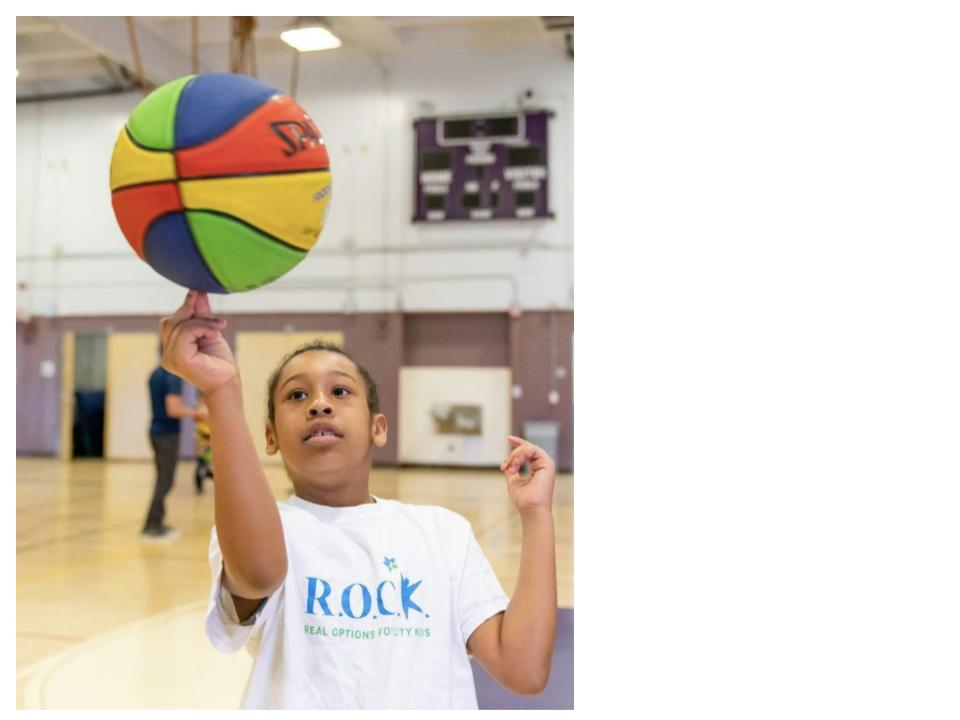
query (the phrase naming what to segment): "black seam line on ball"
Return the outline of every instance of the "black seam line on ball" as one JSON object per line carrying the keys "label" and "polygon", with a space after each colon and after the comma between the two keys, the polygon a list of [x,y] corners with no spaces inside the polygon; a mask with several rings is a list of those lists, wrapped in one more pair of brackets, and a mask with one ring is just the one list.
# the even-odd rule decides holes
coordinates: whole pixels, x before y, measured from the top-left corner
{"label": "black seam line on ball", "polygon": [[[167,153],[174,154],[177,150],[190,149],[188,148],[178,148],[176,134],[176,122],[179,115],[179,110],[183,96],[188,87],[192,85],[199,75],[195,75],[181,87],[177,96],[176,105],[173,116],[173,146],[170,148],[156,148],[145,145],[139,142],[130,131],[128,122],[124,126],[124,130],[132,143],[139,148],[147,152],[160,153]],[[222,132],[217,137],[221,136],[233,129],[239,122]],[[191,148],[201,146],[210,140],[205,141],[189,147]],[[259,109],[263,104],[254,108],[254,111]]]}
{"label": "black seam line on ball", "polygon": [[133,136],[128,127],[124,125],[124,130],[127,136],[136,147],[146,152],[157,155],[166,154],[171,156],[174,162],[175,180],[194,180],[253,176],[260,175],[275,175],[314,172],[330,172],[330,165],[302,169],[226,174],[220,175],[186,176],[180,175],[180,170],[178,166],[178,153],[189,149],[179,149],[175,147],[169,150],[148,147],[138,142]]}
{"label": "black seam line on ball", "polygon": [[[176,154],[177,138],[176,131],[182,100],[187,89],[195,82],[197,75],[193,75],[190,79],[181,86],[177,95],[172,120],[173,148],[171,152],[174,164],[174,172],[176,176],[175,189],[180,207],[184,213],[186,209],[179,180],[179,161]],[[206,267],[206,261],[202,254],[194,236],[186,215],[182,218],[187,227],[189,235],[195,250]],[[228,292],[225,286],[208,265],[208,273]]]}
{"label": "black seam line on ball", "polygon": [[167,184],[176,185],[176,178],[172,178],[168,179],[158,180],[152,181],[148,181],[115,187],[111,191],[112,194],[127,190],[146,186]]}
{"label": "black seam line on ball", "polygon": [[146,181],[119,186],[111,190],[112,193],[132,188],[150,185],[156,185],[160,184],[212,180],[261,177],[266,176],[288,175],[321,172],[329,172],[329,166],[326,168],[319,168],[300,170],[242,173],[210,176],[186,177],[178,175],[165,179]]}
{"label": "black seam line on ball", "polygon": [[227,179],[253,177],[300,174],[322,172],[330,173],[329,166],[324,167],[290,170],[263,171],[215,175],[191,176],[178,176],[179,181],[210,180]]}
{"label": "black seam line on ball", "polygon": [[165,179],[146,181],[119,186],[111,190],[112,193],[132,188],[150,185],[156,185],[166,183],[174,183],[211,180],[261,177],[266,176],[286,175],[321,172],[329,172],[329,168],[319,168],[315,169],[282,171],[244,173],[210,176],[186,177],[176,175],[172,177]]}
{"label": "black seam line on ball", "polygon": [[[225,212],[208,208],[196,207],[188,207],[181,202],[181,208],[174,210],[160,214],[148,225],[147,230],[157,219],[176,212],[186,212],[190,211],[203,212],[223,217],[236,222],[287,248],[306,255],[308,250],[289,243],[238,217]],[[126,186],[115,189],[112,193],[122,192],[131,189],[150,185],[173,184],[168,181],[158,181]],[[145,230],[144,239],[146,234]]]}
{"label": "black seam line on ball", "polygon": [[[172,121],[173,145],[171,149],[174,161],[174,170],[177,175],[179,181],[179,161],[176,154],[177,144],[177,136],[176,132],[181,103],[185,92],[192,85],[198,76],[196,74],[185,83],[181,87],[178,93],[174,110]],[[177,189],[179,195],[180,192],[179,185]]]}
{"label": "black seam line on ball", "polygon": [[[175,138],[174,147],[174,151],[182,151],[194,149],[224,136],[233,130],[250,117],[265,106],[276,97],[282,96],[281,92],[277,91],[258,105],[247,111],[247,113],[228,127],[220,131],[216,136],[188,146],[178,147]],[[199,73],[184,85],[178,98],[177,113],[175,117],[179,116],[180,97],[182,97],[184,91],[199,77],[205,73]]]}
{"label": "black seam line on ball", "polygon": [[138,141],[136,139],[131,132],[128,125],[124,125],[124,130],[132,143],[139,149],[152,153],[158,153],[173,154],[173,149],[154,148],[144,145]]}
{"label": "black seam line on ball", "polygon": [[[176,120],[179,114],[179,110],[180,102],[184,91],[195,81],[196,75],[180,88],[177,98],[173,116],[173,147],[169,148],[154,148],[144,145],[136,140],[130,131],[128,123],[124,125],[124,129],[133,144],[139,148],[148,152],[165,153],[173,154],[176,149]],[[176,167],[176,160],[174,157],[175,169]]]}
{"label": "black seam line on ball", "polygon": [[198,256],[212,279],[227,293],[231,292],[214,272],[207,262],[196,242],[195,238],[184,208],[166,212],[159,215],[152,220],[144,231],[143,236],[143,258],[146,262],[146,243],[149,230],[161,219],[181,212],[183,221],[187,227],[190,241],[191,241]]}
{"label": "black seam line on ball", "polygon": [[273,241],[287,248],[296,251],[305,257],[308,251],[300,247],[291,244],[236,216],[224,212],[206,208],[188,208],[184,207],[184,212],[202,212],[223,217],[245,226],[268,239]]}

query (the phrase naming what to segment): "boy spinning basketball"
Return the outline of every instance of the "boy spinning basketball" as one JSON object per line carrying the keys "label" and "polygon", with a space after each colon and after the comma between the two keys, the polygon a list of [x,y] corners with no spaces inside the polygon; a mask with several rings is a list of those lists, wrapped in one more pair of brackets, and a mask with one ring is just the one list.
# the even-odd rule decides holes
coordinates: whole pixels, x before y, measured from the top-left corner
{"label": "boy spinning basketball", "polygon": [[[212,317],[206,294],[191,291],[180,309],[161,321],[164,367],[194,384],[204,395],[209,411],[216,485],[215,524],[209,551],[213,582],[205,630],[216,648],[231,653],[246,645],[255,659],[242,704],[246,708],[478,708],[468,652],[504,687],[521,694],[538,694],[547,683],[553,650],[557,605],[553,515],[554,462],[543,450],[517,437],[508,437],[513,449],[502,464],[510,499],[521,517],[523,534],[519,575],[512,599],[505,596],[466,519],[441,507],[410,505],[369,494],[373,450],[387,442],[388,422],[380,410],[377,386],[364,367],[339,347],[318,343],[301,348],[283,360],[269,381],[266,452],[280,454],[295,494],[279,504],[271,494],[244,417],[239,374],[222,332],[226,322]],[[529,479],[519,474],[524,462],[532,469]]]}

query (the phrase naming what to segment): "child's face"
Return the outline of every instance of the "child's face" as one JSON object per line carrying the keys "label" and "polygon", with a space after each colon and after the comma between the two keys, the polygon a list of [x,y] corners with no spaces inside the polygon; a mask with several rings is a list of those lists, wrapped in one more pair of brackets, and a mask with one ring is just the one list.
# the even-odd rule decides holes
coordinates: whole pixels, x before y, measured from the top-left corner
{"label": "child's face", "polygon": [[274,425],[266,428],[267,452],[272,455],[279,451],[294,483],[326,480],[331,472],[355,470],[365,465],[369,468],[373,448],[385,446],[387,437],[386,418],[381,414],[372,414],[367,405],[366,387],[354,363],[342,354],[328,351],[307,351],[291,359],[283,368],[274,391],[275,418]]}

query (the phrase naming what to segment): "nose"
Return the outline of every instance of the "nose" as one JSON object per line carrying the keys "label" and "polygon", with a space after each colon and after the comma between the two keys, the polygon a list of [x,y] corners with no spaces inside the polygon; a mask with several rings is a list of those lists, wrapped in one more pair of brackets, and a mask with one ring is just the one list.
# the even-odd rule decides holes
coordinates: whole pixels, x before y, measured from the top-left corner
{"label": "nose", "polygon": [[325,395],[319,392],[315,399],[309,406],[308,412],[311,417],[316,417],[322,415],[332,415],[333,410]]}

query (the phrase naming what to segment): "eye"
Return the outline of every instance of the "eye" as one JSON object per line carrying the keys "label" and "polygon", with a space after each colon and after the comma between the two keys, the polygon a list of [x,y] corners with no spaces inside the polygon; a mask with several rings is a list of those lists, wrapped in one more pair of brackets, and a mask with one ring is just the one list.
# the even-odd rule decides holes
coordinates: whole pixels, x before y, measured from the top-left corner
{"label": "eye", "polygon": [[351,391],[347,388],[343,386],[337,386],[331,393],[336,397],[341,397],[339,398],[345,397],[351,394]]}
{"label": "eye", "polygon": [[288,394],[287,398],[293,400],[298,400],[302,399],[306,397],[306,392],[301,389],[295,389]]}

